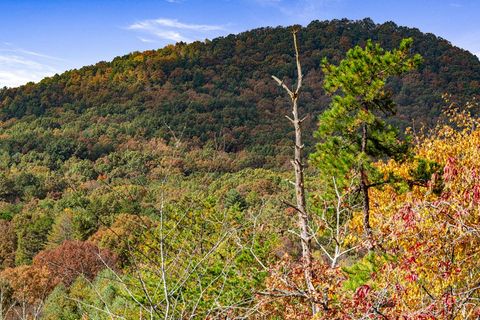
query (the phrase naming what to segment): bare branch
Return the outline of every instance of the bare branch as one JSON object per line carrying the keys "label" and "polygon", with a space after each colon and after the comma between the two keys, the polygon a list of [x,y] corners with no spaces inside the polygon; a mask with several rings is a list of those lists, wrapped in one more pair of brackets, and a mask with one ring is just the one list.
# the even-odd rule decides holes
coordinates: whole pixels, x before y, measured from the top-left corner
{"label": "bare branch", "polygon": [[273,75],[271,77],[276,81],[278,85],[284,88],[292,99],[294,98],[294,93],[290,90],[286,84],[277,77]]}
{"label": "bare branch", "polygon": [[297,77],[298,79],[297,83],[297,87],[295,91],[295,95],[298,95],[301,87],[302,85],[302,81],[303,77],[302,72],[300,61],[298,43],[297,37],[298,29],[294,29],[293,32],[294,45],[295,49],[295,54],[297,70]]}

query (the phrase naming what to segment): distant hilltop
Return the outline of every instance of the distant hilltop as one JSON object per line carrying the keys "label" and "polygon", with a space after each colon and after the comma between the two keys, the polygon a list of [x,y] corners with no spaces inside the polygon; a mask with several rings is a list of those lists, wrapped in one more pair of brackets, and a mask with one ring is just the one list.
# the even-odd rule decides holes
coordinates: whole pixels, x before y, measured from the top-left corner
{"label": "distant hilltop", "polygon": [[[63,126],[72,115],[81,115],[87,121],[96,122],[101,116],[109,119],[108,126],[129,122],[129,134],[142,135],[146,138],[157,136],[168,140],[172,132],[181,132],[184,139],[200,145],[221,139],[226,151],[258,148],[265,154],[274,153],[279,146],[288,144],[290,128],[282,115],[288,112],[288,102],[270,78],[271,73],[291,80],[295,74],[289,27],[265,27],[241,33],[190,44],[178,43],[157,50],[131,53],[108,62],[102,62],[44,79],[36,84],[30,83],[20,87],[0,90],[0,119],[7,120],[13,118],[35,117],[54,119],[58,126]],[[425,60],[419,69],[402,78],[392,79],[389,84],[398,105],[398,114],[393,120],[401,129],[414,123],[434,124],[444,105],[441,96],[445,93],[450,94],[455,101],[469,100],[480,95],[480,62],[477,57],[432,34],[425,34],[417,29],[398,26],[392,22],[376,24],[369,18],[357,21],[344,20],[314,21],[300,31],[299,37],[304,74],[304,91],[300,107],[303,113],[311,114],[305,124],[309,131],[316,125],[316,116],[328,106],[329,100],[322,88],[322,74],[319,62],[325,57],[332,62],[339,62],[349,48],[371,39],[387,49],[397,46],[402,38],[410,37],[414,38],[414,51],[422,55]],[[308,144],[311,135],[307,133]]]}

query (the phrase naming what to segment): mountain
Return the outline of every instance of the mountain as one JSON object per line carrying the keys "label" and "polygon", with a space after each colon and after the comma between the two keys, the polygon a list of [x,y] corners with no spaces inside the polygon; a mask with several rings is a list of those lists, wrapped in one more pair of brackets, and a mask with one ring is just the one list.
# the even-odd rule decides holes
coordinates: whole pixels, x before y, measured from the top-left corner
{"label": "mountain", "polygon": [[[290,146],[291,130],[283,115],[289,112],[288,101],[284,94],[269,77],[273,74],[286,79],[293,79],[295,72],[291,34],[288,27],[264,28],[190,44],[180,43],[153,51],[137,52],[51,77],[38,82],[0,91],[0,117],[3,121],[0,131],[11,130],[13,126],[27,126],[38,132],[24,139],[21,146],[7,138],[1,139],[0,146],[5,150],[24,153],[34,150],[61,153],[60,158],[67,159],[73,155],[94,160],[117,148],[131,137],[146,139],[159,137],[168,141],[175,135],[195,146],[208,144],[228,152],[247,150],[264,158],[286,152],[284,146]],[[322,89],[322,74],[319,62],[325,57],[331,62],[338,62],[352,46],[365,43],[366,39],[372,39],[386,49],[394,48],[403,37],[414,37],[414,51],[424,56],[424,62],[419,69],[402,78],[393,79],[389,85],[398,104],[398,114],[392,121],[402,129],[411,125],[434,124],[444,105],[442,94],[449,93],[454,101],[463,101],[480,95],[480,62],[477,57],[432,34],[425,34],[414,28],[401,27],[392,22],[376,25],[370,18],[359,21],[339,20],[312,22],[300,32],[301,55],[305,76],[301,105],[302,112],[311,115],[306,122],[307,146],[312,144],[311,133],[316,124],[317,115],[328,106],[329,100]],[[50,146],[52,142],[46,139],[53,131],[67,139],[63,146]],[[102,139],[108,143],[99,143]]]}

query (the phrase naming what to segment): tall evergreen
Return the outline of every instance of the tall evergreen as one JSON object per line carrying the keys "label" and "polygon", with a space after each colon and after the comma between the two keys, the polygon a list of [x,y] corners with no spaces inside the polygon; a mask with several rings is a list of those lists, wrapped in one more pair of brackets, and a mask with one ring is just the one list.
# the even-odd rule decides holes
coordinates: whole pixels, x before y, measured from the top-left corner
{"label": "tall evergreen", "polygon": [[378,177],[372,165],[374,161],[381,159],[394,158],[405,154],[408,144],[400,139],[398,130],[385,122],[385,117],[395,114],[395,104],[392,98],[392,94],[386,87],[386,82],[390,77],[399,75],[415,68],[422,60],[421,55],[410,55],[413,39],[409,38],[401,41],[399,48],[391,51],[386,51],[369,40],[364,48],[357,46],[347,52],[346,58],[337,66],[329,64],[325,58],[322,63],[322,68],[325,75],[324,88],[328,94],[334,95],[330,107],[320,116],[318,129],[314,135],[322,141],[316,145],[316,151],[312,156],[313,162],[324,172],[337,177],[355,179],[358,190],[362,196],[364,232],[371,241],[372,233],[370,223],[369,188],[385,182],[383,177]]}

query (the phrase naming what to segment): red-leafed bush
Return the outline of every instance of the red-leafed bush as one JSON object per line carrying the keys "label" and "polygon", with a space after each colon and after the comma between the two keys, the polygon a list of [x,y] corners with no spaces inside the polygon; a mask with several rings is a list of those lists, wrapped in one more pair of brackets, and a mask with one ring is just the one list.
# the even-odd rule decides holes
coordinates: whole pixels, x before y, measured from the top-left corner
{"label": "red-leafed bush", "polygon": [[81,275],[92,281],[101,270],[108,268],[115,268],[117,257],[108,250],[99,248],[91,242],[73,241],[65,241],[63,244],[54,249],[42,251],[34,257],[32,266],[36,268],[40,268],[44,267],[48,269],[54,283],[57,284],[61,282],[67,286],[71,285],[76,278]]}

